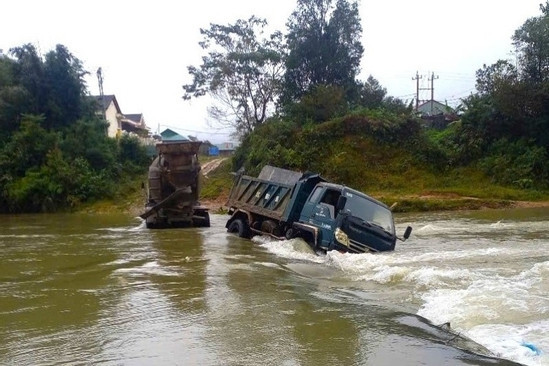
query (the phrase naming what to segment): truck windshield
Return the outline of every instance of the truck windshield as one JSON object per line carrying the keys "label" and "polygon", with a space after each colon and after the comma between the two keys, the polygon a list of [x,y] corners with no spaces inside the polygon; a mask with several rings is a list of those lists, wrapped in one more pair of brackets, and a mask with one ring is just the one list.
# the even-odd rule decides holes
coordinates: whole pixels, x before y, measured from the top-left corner
{"label": "truck windshield", "polygon": [[389,209],[356,194],[346,193],[347,199],[345,210],[349,210],[352,216],[357,217],[371,224],[376,225],[388,232],[394,234],[394,227],[392,214]]}

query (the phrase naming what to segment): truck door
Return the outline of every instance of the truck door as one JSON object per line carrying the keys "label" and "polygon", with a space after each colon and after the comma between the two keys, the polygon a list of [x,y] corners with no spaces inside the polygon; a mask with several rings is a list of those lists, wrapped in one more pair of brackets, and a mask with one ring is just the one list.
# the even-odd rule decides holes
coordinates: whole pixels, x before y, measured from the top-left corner
{"label": "truck door", "polygon": [[320,196],[320,200],[316,203],[312,210],[312,214],[310,218],[309,222],[320,229],[321,235],[321,242],[319,243],[321,247],[328,247],[331,241],[335,229],[336,217],[337,213],[335,210],[338,199],[341,194],[339,191],[326,187]]}

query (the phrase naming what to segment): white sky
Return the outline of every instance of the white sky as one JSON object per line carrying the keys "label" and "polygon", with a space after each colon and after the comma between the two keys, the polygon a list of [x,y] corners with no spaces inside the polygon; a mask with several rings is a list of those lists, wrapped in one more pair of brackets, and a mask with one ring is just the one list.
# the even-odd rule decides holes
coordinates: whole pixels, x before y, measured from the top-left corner
{"label": "white sky", "polygon": [[[207,121],[207,99],[184,101],[182,85],[190,83],[187,66],[200,64],[203,53],[197,42],[201,40],[199,29],[208,27],[210,23],[227,24],[252,15],[266,18],[272,28],[286,32],[285,23],[296,5],[296,0],[263,1],[259,0],[201,0],[196,2],[171,0],[141,1],[93,0],[8,0],[3,3],[0,13],[0,49],[7,53],[10,48],[33,42],[44,55],[58,44],[64,44],[74,56],[83,61],[85,69],[89,71],[88,86],[90,93],[99,95],[96,74],[97,67],[102,67],[105,94],[115,94],[123,114],[143,113],[147,124],[153,132],[169,127],[185,135],[190,134],[217,143],[229,140],[226,131]],[[388,90],[388,94],[405,100],[415,98],[416,82],[412,80],[417,70],[422,77],[420,88],[429,88],[428,77],[435,72],[434,99],[454,105],[474,91],[475,71],[500,59],[512,59],[511,35],[527,18],[540,15],[539,4],[546,0],[360,0],[360,14],[363,24],[363,45],[365,49],[360,77],[363,81],[371,74]],[[430,99],[430,91],[422,91],[419,99]]]}

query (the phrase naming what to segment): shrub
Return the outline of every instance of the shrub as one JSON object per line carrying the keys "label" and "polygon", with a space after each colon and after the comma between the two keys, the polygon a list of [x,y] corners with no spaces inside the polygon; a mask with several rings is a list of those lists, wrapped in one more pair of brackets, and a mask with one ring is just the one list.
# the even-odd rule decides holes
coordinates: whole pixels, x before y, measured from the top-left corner
{"label": "shrub", "polygon": [[514,185],[520,188],[525,188],[542,187],[546,185],[549,177],[549,166],[547,153],[545,149],[523,139],[514,142],[510,142],[505,139],[500,139],[491,146],[490,155],[480,160],[480,166],[488,176],[490,176],[493,182],[498,183]]}

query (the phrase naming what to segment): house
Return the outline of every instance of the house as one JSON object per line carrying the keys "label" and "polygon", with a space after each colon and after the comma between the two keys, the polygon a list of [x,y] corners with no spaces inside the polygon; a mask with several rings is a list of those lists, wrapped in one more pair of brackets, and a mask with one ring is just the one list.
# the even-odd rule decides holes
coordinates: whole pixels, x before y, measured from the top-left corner
{"label": "house", "polygon": [[210,141],[206,140],[204,141],[202,141],[202,143],[200,146],[199,150],[199,154],[207,156],[212,156],[212,154],[210,154],[210,152],[213,147],[212,143]]}
{"label": "house", "polygon": [[164,131],[160,133],[161,138],[163,142],[188,141],[190,140],[186,137],[185,137],[170,129],[165,129]]}
{"label": "house", "polygon": [[122,127],[121,120],[123,116],[120,108],[115,96],[113,95],[104,95],[102,96],[93,96],[97,104],[96,108],[97,114],[101,115],[107,121],[109,125],[107,129],[107,136],[113,138],[119,135],[122,131]]}
{"label": "house", "polygon": [[430,100],[423,103],[418,106],[417,111],[422,116],[432,116],[441,114],[446,115],[454,113],[454,110],[449,106],[434,100]]}
{"label": "house", "polygon": [[419,116],[423,121],[425,127],[431,128],[442,129],[446,128],[448,124],[458,119],[457,115],[453,108],[449,107],[449,106],[434,100],[430,100],[418,105],[417,112]]}
{"label": "house", "polygon": [[228,156],[233,155],[238,145],[236,143],[230,142],[227,142],[216,145],[218,149],[218,154],[221,156]]}
{"label": "house", "polygon": [[143,114],[125,114],[121,120],[121,126],[122,130],[129,133],[133,133],[141,137],[148,137],[150,134],[144,119]]}
{"label": "house", "polygon": [[96,102],[96,113],[102,116],[109,124],[107,131],[107,136],[114,138],[118,137],[124,132],[138,136],[143,143],[147,144],[150,137],[150,133],[145,123],[143,114],[123,114],[115,96],[116,95],[104,95],[102,96],[93,96]]}

